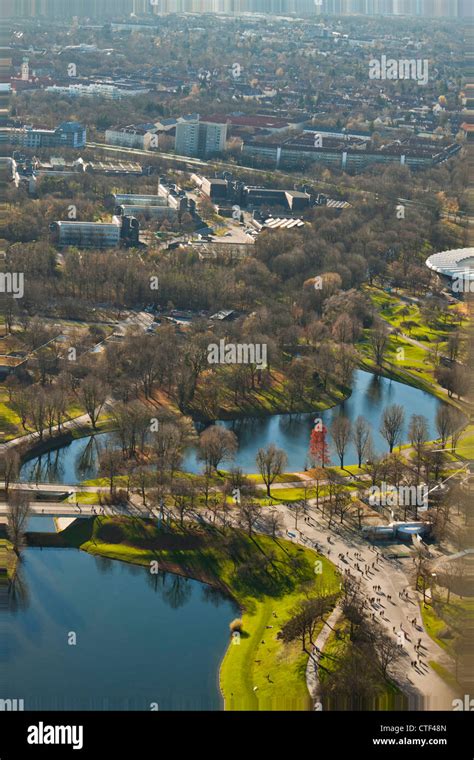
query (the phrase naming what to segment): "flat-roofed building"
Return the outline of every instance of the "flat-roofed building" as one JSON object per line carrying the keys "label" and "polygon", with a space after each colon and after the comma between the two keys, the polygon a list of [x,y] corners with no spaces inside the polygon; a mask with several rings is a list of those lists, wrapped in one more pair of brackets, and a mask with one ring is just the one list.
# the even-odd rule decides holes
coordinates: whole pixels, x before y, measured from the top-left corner
{"label": "flat-roofed building", "polygon": [[218,178],[202,178],[201,188],[202,192],[212,200],[219,200],[227,198],[227,190],[228,184],[226,180]]}
{"label": "flat-roofed building", "polygon": [[17,163],[13,158],[7,157],[0,157],[0,185],[6,185],[12,183],[18,188],[19,182],[19,176],[17,168]]}
{"label": "flat-roofed building", "polygon": [[179,155],[184,155],[194,157],[207,157],[224,151],[226,146],[227,132],[227,123],[208,122],[201,120],[198,115],[196,119],[179,121],[176,126],[175,145],[175,152]]}
{"label": "flat-roofed building", "polygon": [[114,216],[111,222],[62,221],[52,222],[51,229],[54,241],[59,247],[74,246],[81,248],[96,248],[119,247],[121,238],[121,221],[118,217]]}
{"label": "flat-roofed building", "polygon": [[167,201],[166,197],[162,195],[142,194],[129,194],[115,193],[112,197],[116,206],[121,205],[130,205],[153,206],[167,206]]}
{"label": "flat-roofed building", "polygon": [[142,216],[152,218],[173,220],[178,218],[179,212],[178,208],[173,208],[166,205],[129,205],[123,204],[116,207],[116,212],[122,216],[129,217]]}
{"label": "flat-roofed building", "polygon": [[8,130],[9,143],[32,149],[47,147],[82,148],[85,147],[87,137],[86,128],[81,124],[77,122],[64,122],[55,129],[50,129],[36,128],[32,126],[25,126]]}
{"label": "flat-roofed building", "polygon": [[155,135],[151,132],[139,127],[128,126],[118,129],[108,129],[105,133],[105,140],[107,144],[145,150],[149,150],[157,139]]}
{"label": "flat-roofed building", "polygon": [[118,159],[112,162],[94,161],[89,161],[86,165],[86,171],[90,173],[121,176],[126,175],[140,176],[144,173],[141,165],[137,163]]}

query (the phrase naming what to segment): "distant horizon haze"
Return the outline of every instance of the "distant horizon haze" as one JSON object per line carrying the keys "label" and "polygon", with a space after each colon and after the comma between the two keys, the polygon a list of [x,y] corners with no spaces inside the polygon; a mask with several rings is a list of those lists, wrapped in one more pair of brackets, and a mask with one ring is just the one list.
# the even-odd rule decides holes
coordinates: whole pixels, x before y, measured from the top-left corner
{"label": "distant horizon haze", "polygon": [[275,15],[296,14],[307,15],[349,15],[428,18],[472,18],[473,13],[471,0],[2,0],[0,14],[4,18],[55,18],[111,20],[121,19],[134,13],[138,18],[148,17],[162,13],[209,13],[230,14],[249,13]]}

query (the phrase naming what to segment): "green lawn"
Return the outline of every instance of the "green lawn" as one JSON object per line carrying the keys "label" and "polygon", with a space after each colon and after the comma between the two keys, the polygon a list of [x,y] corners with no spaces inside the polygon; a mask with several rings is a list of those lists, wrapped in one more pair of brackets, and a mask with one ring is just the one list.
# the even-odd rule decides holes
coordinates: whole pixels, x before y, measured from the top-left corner
{"label": "green lawn", "polygon": [[[236,398],[234,392],[227,381],[227,369],[220,369],[219,374],[221,394],[220,399],[220,407],[217,414],[219,418],[232,418],[251,415],[256,417],[279,413],[297,413],[321,411],[341,403],[348,395],[351,389],[339,387],[334,380],[329,381],[326,389],[319,388],[316,392],[313,386],[308,385],[301,397],[291,403],[285,376],[282,371],[272,370],[270,383],[266,386],[256,386],[254,390],[249,391],[245,396],[241,395]],[[198,386],[192,408],[199,416],[201,405],[201,392]]]}
{"label": "green lawn", "polygon": [[[442,353],[446,348],[446,343],[456,326],[449,315],[446,322],[438,321],[435,325],[427,324],[418,305],[405,302],[396,295],[387,293],[379,288],[368,286],[363,289],[369,296],[381,318],[394,328],[422,344],[421,346],[414,345],[399,335],[390,334],[385,368],[400,375],[399,379],[410,382],[407,376],[412,378],[415,384],[441,398],[445,398],[445,394],[441,390],[434,378],[430,352],[435,343],[439,343]],[[366,334],[358,344],[362,354],[370,361],[371,353]],[[458,307],[453,305],[449,310],[453,315]],[[461,324],[461,329],[468,321],[464,320]]]}
{"label": "green lawn", "polygon": [[469,424],[466,428],[462,434],[457,446],[456,451],[457,455],[470,460],[474,459],[474,424]]}
{"label": "green lawn", "polygon": [[9,540],[0,537],[0,568],[5,571],[8,578],[10,579],[14,576],[18,560],[17,556],[13,550],[13,546]]}
{"label": "green lawn", "polygon": [[21,425],[21,420],[9,403],[8,394],[5,388],[0,385],[0,430],[2,430],[6,440],[7,440],[24,431]]}
{"label": "green lawn", "polygon": [[99,504],[99,494],[96,492],[90,492],[87,491],[83,492],[77,492],[70,497],[66,500],[70,503],[76,503],[77,500],[81,504]]}
{"label": "green lawn", "polygon": [[[438,320],[436,324],[427,324],[418,305],[404,301],[395,293],[387,293],[379,288],[366,285],[363,289],[368,293],[372,302],[377,308],[381,317],[395,327],[401,330],[410,337],[427,345],[428,346],[438,341],[446,341],[453,330],[453,325],[450,314],[454,316],[459,307],[454,305],[449,307],[447,322]],[[467,320],[463,320],[461,326],[467,324]],[[419,300],[423,304],[423,299]]]}
{"label": "green lawn", "polygon": [[452,655],[452,643],[455,635],[464,631],[474,611],[474,600],[469,598],[462,598],[452,593],[448,605],[446,590],[436,589],[434,602],[429,604],[420,604],[422,619],[428,634],[436,643]]}

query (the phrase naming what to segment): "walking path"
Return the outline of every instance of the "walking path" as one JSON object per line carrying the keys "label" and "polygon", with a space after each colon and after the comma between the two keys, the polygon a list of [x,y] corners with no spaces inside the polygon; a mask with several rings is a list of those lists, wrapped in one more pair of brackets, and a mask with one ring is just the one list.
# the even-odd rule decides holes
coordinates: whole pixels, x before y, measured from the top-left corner
{"label": "walking path", "polygon": [[342,611],[340,607],[336,606],[323,626],[314,643],[315,652],[311,658],[309,656],[306,671],[306,679],[307,687],[314,704],[317,705],[319,697],[319,661],[327,641],[335,626],[342,615]]}
{"label": "walking path", "polygon": [[[53,427],[50,436],[48,428],[43,430],[44,437],[41,441],[38,433],[34,432],[25,434],[9,440],[0,446],[0,451],[19,446],[32,443],[45,443],[49,441],[53,441],[55,435],[60,435],[76,428],[80,428],[85,426],[90,425],[90,418],[88,414],[84,414],[77,417],[66,420],[59,426],[57,425]],[[112,398],[108,398],[101,407],[101,414],[108,408],[112,406],[114,402]],[[91,432],[94,432],[91,427]]]}
{"label": "walking path", "polygon": [[[374,620],[378,620],[403,648],[405,656],[391,675],[402,690],[408,697],[409,709],[428,709],[435,710],[452,709],[452,701],[457,695],[435,672],[428,664],[432,659],[451,670],[452,664],[447,654],[430,637],[425,630],[421,620],[418,597],[413,590],[409,590],[406,597],[402,592],[411,588],[408,576],[411,570],[410,559],[386,558],[375,548],[344,527],[334,525],[330,530],[323,524],[322,517],[313,507],[308,510],[307,522],[300,522],[300,530],[294,530],[294,519],[289,506],[276,504],[275,509],[279,512],[286,530],[296,534],[298,543],[315,548],[333,562],[343,573],[348,570],[360,581],[360,587],[367,599],[367,607]],[[380,586],[380,591],[374,591],[374,586]],[[416,626],[410,622],[416,617]],[[418,640],[421,646],[415,651]]]}

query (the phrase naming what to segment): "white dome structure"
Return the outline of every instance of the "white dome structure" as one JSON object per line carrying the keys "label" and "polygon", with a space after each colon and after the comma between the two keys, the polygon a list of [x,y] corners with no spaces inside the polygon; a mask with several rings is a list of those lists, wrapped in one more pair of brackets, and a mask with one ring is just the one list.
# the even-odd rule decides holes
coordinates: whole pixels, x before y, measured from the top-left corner
{"label": "white dome structure", "polygon": [[445,251],[431,255],[426,261],[426,265],[432,270],[451,279],[460,279],[474,281],[474,249],[473,247]]}

